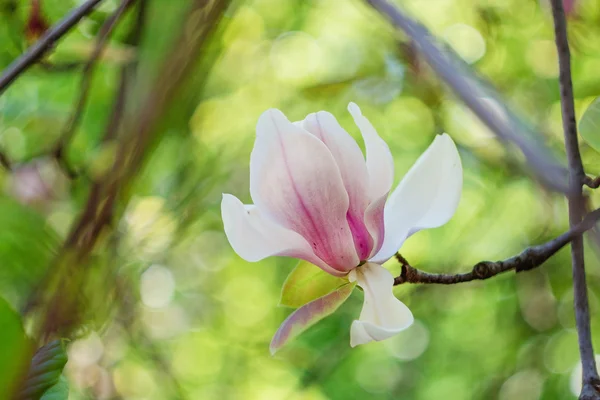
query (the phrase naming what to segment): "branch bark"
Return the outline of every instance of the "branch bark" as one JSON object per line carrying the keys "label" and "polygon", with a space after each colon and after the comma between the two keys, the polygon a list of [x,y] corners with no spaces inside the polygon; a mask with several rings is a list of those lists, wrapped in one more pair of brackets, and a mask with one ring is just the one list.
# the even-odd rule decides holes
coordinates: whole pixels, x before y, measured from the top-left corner
{"label": "branch bark", "polygon": [[[586,179],[579,149],[575,113],[570,60],[570,52],[567,33],[566,20],[562,0],[551,0],[552,13],[554,22],[555,41],[559,60],[559,80],[564,137],[569,170],[570,191],[568,195],[569,219],[570,226],[574,227],[581,221],[585,207],[585,202],[582,192],[582,186]],[[582,237],[578,236],[571,242],[572,270],[574,294],[574,304],[582,369],[582,390],[579,398],[583,400],[600,399],[600,381],[595,362],[595,357],[592,343],[589,308],[584,259],[584,246]]]}
{"label": "branch bark", "polygon": [[395,278],[394,285],[399,285],[404,283],[423,284],[442,284],[447,285],[488,279],[501,273],[513,270],[517,272],[527,271],[538,267],[566,245],[582,237],[583,233],[595,226],[600,217],[600,208],[586,215],[586,216],[579,224],[557,237],[543,244],[527,248],[519,254],[503,261],[483,261],[476,264],[470,272],[454,274],[433,274],[419,270],[411,266],[399,253],[395,256],[402,265],[401,275]]}
{"label": "branch bark", "polygon": [[81,84],[78,97],[75,103],[73,111],[54,149],[53,154],[56,159],[72,179],[76,176],[75,172],[66,161],[64,153],[75,132],[77,126],[84,112],[88,97],[90,88],[96,65],[102,53],[111,34],[121,18],[129,7],[136,1],[134,0],[122,0],[121,3],[114,13],[105,21],[100,30],[96,39],[96,43],[93,51],[83,68]]}
{"label": "branch bark", "polygon": [[11,163],[7,155],[2,151],[0,151],[0,165],[7,170],[10,170],[11,168]]}
{"label": "branch bark", "polygon": [[[584,199],[582,193],[582,184],[587,183],[579,152],[574,109],[570,64],[570,56],[565,17],[562,0],[551,0],[560,70],[559,78],[565,143],[568,161],[568,183],[564,170],[542,144],[541,137],[534,132],[518,125],[518,119],[511,115],[508,109],[504,109],[505,115],[493,111],[482,101],[488,93],[481,89],[477,77],[466,74],[452,56],[452,51],[441,52],[426,28],[406,16],[402,11],[385,0],[365,0],[374,8],[389,19],[394,26],[405,32],[417,47],[430,66],[454,91],[463,101],[498,137],[517,145],[527,159],[531,167],[547,187],[559,190],[568,196],[570,228],[574,229],[581,220],[584,212]],[[589,310],[583,253],[583,238],[578,236],[571,241],[575,309],[583,371],[583,387],[580,399],[600,399],[600,382],[595,364],[591,336]]]}
{"label": "branch bark", "polygon": [[[87,269],[84,265],[101,236],[111,225],[114,218],[115,206],[120,196],[126,197],[122,190],[129,184],[143,163],[146,151],[156,135],[158,122],[193,66],[195,60],[209,37],[216,27],[229,4],[229,0],[194,0],[182,26],[180,35],[175,39],[173,48],[166,57],[155,79],[144,93],[142,103],[132,113],[112,115],[116,120],[109,123],[114,129],[123,129],[123,135],[116,135],[114,131],[108,131],[107,135],[117,136],[120,146],[110,171],[92,185],[88,201],[69,234],[58,257],[57,266],[52,269],[38,292],[42,296],[51,296],[47,299],[34,299],[24,312],[30,315],[40,306],[42,317],[35,336],[44,340],[56,335],[68,338],[81,321],[78,311],[82,309],[81,298],[81,288],[85,282]],[[125,101],[124,93],[118,91],[116,103]],[[128,84],[124,83],[121,89],[137,94],[135,88],[128,89]],[[121,123],[117,120],[124,118]]]}
{"label": "branch bark", "polygon": [[[403,31],[412,41],[423,57],[431,67],[447,85],[451,87],[456,95],[501,139],[517,146],[525,156],[532,170],[548,188],[568,194],[569,190],[567,179],[567,172],[544,144],[544,139],[539,133],[531,129],[497,99],[491,89],[483,90],[480,78],[465,69],[449,49],[442,51],[436,43],[435,39],[425,27],[410,18],[399,8],[391,4],[386,0],[366,0],[369,4],[388,19],[397,28]],[[499,106],[501,111],[489,106],[488,101],[491,98],[495,106]]]}
{"label": "branch bark", "polygon": [[87,0],[50,29],[20,57],[10,64],[5,70],[0,78],[0,94],[2,94],[11,83],[21,74],[37,62],[67,33],[84,17],[92,12],[94,9],[102,0]]}
{"label": "branch bark", "polygon": [[600,187],[600,176],[593,178],[586,175],[584,178],[583,183],[590,188],[595,189],[599,187]]}

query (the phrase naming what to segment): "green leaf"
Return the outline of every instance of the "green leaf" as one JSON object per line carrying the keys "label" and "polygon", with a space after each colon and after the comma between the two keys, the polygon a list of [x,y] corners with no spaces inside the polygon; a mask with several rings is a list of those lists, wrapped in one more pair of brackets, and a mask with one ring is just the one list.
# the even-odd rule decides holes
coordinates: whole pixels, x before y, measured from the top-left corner
{"label": "green leaf", "polygon": [[2,229],[0,233],[0,292],[3,298],[7,301],[17,310],[24,305],[32,289],[41,278],[53,258],[59,244],[58,237],[49,226],[42,214],[9,198],[0,198],[0,225]]}
{"label": "green leaf", "polygon": [[592,102],[585,111],[582,116],[579,123],[579,131],[584,140],[595,150],[600,152],[600,96]]}
{"label": "green leaf", "polygon": [[61,375],[58,382],[44,393],[40,399],[41,400],[67,400],[69,396],[69,387],[68,380],[62,375]]}
{"label": "green leaf", "polygon": [[66,340],[55,340],[40,348],[36,353],[32,359],[26,381],[20,394],[20,399],[38,399],[51,388],[58,384],[64,367],[67,362],[66,344]]}
{"label": "green leaf", "polygon": [[335,311],[345,302],[352,292],[357,283],[347,283],[332,292],[309,303],[294,311],[281,325],[272,339],[270,346],[270,352],[273,354],[288,342],[296,337],[322,319],[330,315]]}
{"label": "green leaf", "polygon": [[7,399],[11,398],[16,389],[20,379],[24,376],[31,353],[29,341],[25,335],[19,315],[14,311],[4,299],[0,298],[0,372],[0,399]]}
{"label": "green leaf", "polygon": [[280,305],[296,308],[300,307],[333,291],[338,288],[348,283],[347,279],[333,276],[325,272],[319,268],[305,261],[301,261],[288,276],[283,286],[280,301]]}

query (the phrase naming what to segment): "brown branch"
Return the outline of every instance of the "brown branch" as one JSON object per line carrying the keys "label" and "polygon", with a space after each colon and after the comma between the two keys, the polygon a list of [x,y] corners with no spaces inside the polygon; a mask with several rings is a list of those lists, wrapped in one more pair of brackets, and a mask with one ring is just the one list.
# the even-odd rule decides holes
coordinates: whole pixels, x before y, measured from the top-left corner
{"label": "brown branch", "polygon": [[104,23],[99,31],[94,49],[84,67],[82,73],[82,79],[80,87],[79,95],[75,103],[74,109],[69,119],[66,124],[62,134],[55,146],[53,154],[56,159],[70,177],[74,178],[76,173],[65,160],[65,147],[69,144],[82,117],[88,97],[96,65],[106,45],[111,34],[119,21],[129,7],[133,4],[135,0],[122,0],[118,8]]}
{"label": "brown branch", "polygon": [[[116,138],[117,134],[121,125],[124,112],[125,102],[130,85],[131,78],[135,73],[137,61],[133,61],[121,67],[121,75],[118,89],[115,94],[111,114],[106,125],[103,140],[105,142]],[[37,284],[33,294],[21,310],[21,315],[27,315],[40,305],[40,298],[43,294],[43,289],[49,287],[53,276],[60,267],[60,260],[58,257],[50,267],[49,267],[45,277]],[[93,221],[95,217],[94,213],[100,205],[102,201],[102,193],[103,187],[98,182],[94,182],[88,196],[86,207],[79,217],[81,221]],[[130,33],[129,44],[136,47],[139,43],[144,23],[144,19],[147,1],[145,0],[138,0],[138,8],[137,17]],[[78,228],[74,228],[70,236],[71,239],[66,241],[64,245],[65,250],[74,247],[73,239],[82,234],[84,226],[78,223]],[[60,253],[59,257],[64,255]]]}
{"label": "brown branch", "polygon": [[[484,89],[481,78],[466,69],[464,65],[450,49],[441,50],[435,42],[435,37],[422,25],[408,17],[404,11],[385,0],[365,0],[381,14],[388,18],[394,26],[408,35],[425,60],[438,75],[493,133],[501,139],[517,146],[526,158],[532,170],[548,188],[568,193],[570,188],[567,183],[567,172],[544,144],[544,139],[539,133],[531,129],[515,114],[501,103],[492,89],[488,87]],[[483,98],[492,98],[496,104],[501,107],[502,112],[497,112],[485,102]]]}
{"label": "brown branch", "polygon": [[35,43],[22,55],[8,66],[0,77],[0,94],[2,94],[6,89],[15,79],[38,61],[68,32],[85,16],[92,12],[93,10],[102,0],[87,0],[50,29],[46,31],[42,37]]}
{"label": "brown branch", "polygon": [[[103,142],[107,142],[117,138],[127,104],[127,95],[136,78],[139,57],[135,57],[132,61],[123,66],[121,69],[119,85],[113,106],[112,113],[108,123],[106,127]],[[147,0],[138,0],[136,19],[133,28],[129,34],[125,41],[131,46],[138,48],[141,40],[142,34],[145,24],[145,18],[147,10]]]}
{"label": "brown branch", "polygon": [[39,66],[46,71],[56,73],[69,72],[79,68],[84,64],[80,61],[69,62],[55,63],[50,61],[46,59],[43,59],[38,61]]}
{"label": "brown branch", "polygon": [[595,189],[599,187],[600,187],[600,176],[593,178],[586,175],[585,175],[583,179],[583,184],[584,184],[590,188]]}
{"label": "brown branch", "polygon": [[2,151],[0,151],[0,165],[6,169],[7,170],[11,170],[11,163],[7,155]]}
{"label": "brown branch", "polygon": [[[229,4],[229,0],[194,0],[191,5],[182,26],[181,32],[158,72],[154,81],[144,93],[142,104],[123,121],[125,128],[119,137],[120,146],[110,171],[93,184],[88,201],[69,234],[59,257],[62,261],[50,274],[41,291],[51,298],[44,301],[34,301],[33,304],[45,307],[40,314],[42,317],[36,333],[38,338],[47,338],[57,334],[66,337],[79,325],[78,312],[82,307],[78,298],[81,292],[87,269],[82,268],[105,229],[110,226],[114,218],[115,205],[124,188],[129,184],[143,163],[146,151],[158,133],[158,122],[191,70],[195,60]],[[131,93],[139,93],[132,88]],[[29,308],[27,312],[32,313],[33,309]],[[122,195],[126,202],[126,194]],[[117,123],[115,130],[121,124]]]}
{"label": "brown branch", "polygon": [[538,267],[566,245],[576,239],[581,237],[583,233],[595,226],[600,217],[600,208],[590,213],[575,227],[555,238],[543,244],[527,248],[519,254],[503,261],[483,261],[476,264],[470,272],[454,274],[435,274],[422,271],[411,266],[400,254],[396,254],[396,258],[402,265],[401,275],[395,278],[394,285],[406,283],[433,284],[442,284],[446,285],[488,279],[501,273],[513,270],[517,272],[527,271]]}
{"label": "brown branch", "polygon": [[[570,53],[565,15],[563,5],[563,0],[551,0],[555,39],[559,62],[559,80],[564,139],[569,169],[569,178],[571,189],[568,195],[569,223],[571,227],[575,226],[581,221],[585,207],[585,202],[582,192],[582,185],[586,178],[579,149],[575,112],[571,68]],[[591,335],[590,317],[584,259],[584,246],[582,236],[577,236],[571,243],[572,268],[575,316],[579,342],[579,349],[582,367],[582,390],[579,398],[583,400],[600,399],[600,378],[597,371]]]}

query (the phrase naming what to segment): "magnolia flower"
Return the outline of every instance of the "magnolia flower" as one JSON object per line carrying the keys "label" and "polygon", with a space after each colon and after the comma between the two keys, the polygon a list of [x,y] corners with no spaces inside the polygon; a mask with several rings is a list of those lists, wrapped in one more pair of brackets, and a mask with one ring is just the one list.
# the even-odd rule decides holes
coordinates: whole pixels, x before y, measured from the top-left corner
{"label": "magnolia flower", "polygon": [[303,121],[291,123],[280,110],[272,109],[261,114],[256,129],[256,140],[250,161],[250,191],[254,205],[246,205],[230,194],[223,194],[222,215],[226,235],[235,252],[247,261],[255,262],[270,256],[285,256],[303,259],[336,276],[345,276],[364,290],[364,303],[360,318],[351,324],[351,346],[386,339],[410,326],[414,320],[411,311],[393,295],[393,275],[381,265],[395,254],[408,237],[421,229],[438,227],[449,220],[457,209],[462,187],[462,167],[455,144],[447,134],[439,135],[420,157],[388,198],[393,181],[394,163],[388,147],[355,103],[350,103],[348,109],[362,134],[366,150],[366,161],[357,143],[339,124],[333,115],[325,111],[309,114]]}

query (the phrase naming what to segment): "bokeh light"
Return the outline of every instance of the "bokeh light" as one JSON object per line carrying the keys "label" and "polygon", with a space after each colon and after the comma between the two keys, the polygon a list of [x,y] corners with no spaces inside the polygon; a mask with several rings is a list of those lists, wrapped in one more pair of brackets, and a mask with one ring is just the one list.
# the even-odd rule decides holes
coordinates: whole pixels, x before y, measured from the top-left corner
{"label": "bokeh light", "polygon": [[[580,371],[568,249],[561,250],[536,271],[503,273],[493,279],[457,285],[399,285],[393,292],[414,312],[415,324],[388,341],[349,348],[350,325],[360,314],[363,297],[357,289],[341,308],[271,356],[268,345],[276,329],[294,310],[278,306],[283,282],[298,261],[275,256],[252,264],[234,253],[223,231],[220,206],[223,193],[231,193],[250,205],[249,164],[258,117],[269,108],[279,108],[294,122],[319,109],[331,112],[364,150],[364,142],[346,107],[354,100],[390,148],[394,161],[396,186],[438,133],[447,132],[457,144],[464,172],[463,194],[456,214],[446,225],[410,236],[400,251],[415,267],[431,273],[469,272],[478,261],[505,259],[568,230],[566,199],[543,188],[517,148],[501,141],[433,72],[412,42],[362,1],[234,1],[195,62],[183,65],[191,72],[152,125],[142,161],[131,177],[112,165],[120,156],[130,163],[143,148],[119,155],[120,145],[140,134],[135,123],[137,106],[161,100],[149,93],[191,3],[150,0],[141,46],[130,43],[137,5],[130,8],[109,39],[94,71],[87,102],[72,139],[59,158],[52,154],[80,94],[82,65],[94,49],[100,28],[122,2],[105,0],[42,60],[0,95],[0,152],[8,157],[12,168],[0,168],[0,294],[14,310],[23,310],[38,286],[56,267],[57,256],[68,252],[69,259],[67,281],[81,289],[81,313],[69,315],[79,324],[70,337],[65,375],[70,383],[70,399],[156,399],[331,400],[365,399],[532,400],[570,398],[579,392]],[[557,82],[558,66],[550,11],[545,1],[489,0],[395,0],[434,34],[437,45],[458,55],[457,62],[480,103],[502,123],[513,123],[510,110],[523,117],[523,124],[538,131],[557,159],[564,159],[561,107]],[[594,1],[577,1],[568,18],[577,119],[600,93],[598,47],[600,6]],[[83,216],[95,186],[104,179],[120,184],[98,194],[98,211],[107,205],[109,195],[115,195],[109,219],[97,232],[86,225],[70,242],[76,247],[95,235],[96,242],[79,258],[64,243]],[[19,1],[17,14],[9,17],[0,4],[0,64],[4,69],[27,48],[22,35],[30,1]],[[586,242],[586,261],[594,344],[599,343],[600,271],[591,236]],[[137,63],[141,68],[128,84],[135,88],[122,111],[127,120],[112,137],[105,138],[124,66]],[[75,0],[43,0],[42,10],[53,25],[82,2]],[[587,143],[580,145],[588,175],[600,175],[600,157]],[[600,192],[588,190],[589,207],[598,207]],[[398,276],[401,266],[392,258],[384,266]],[[187,23],[184,44],[194,39],[194,26]],[[28,335],[37,328],[31,320],[26,322]],[[173,76],[159,76],[159,83],[169,84]],[[99,213],[86,216],[91,221],[107,217]],[[64,173],[69,165],[75,176]]]}

